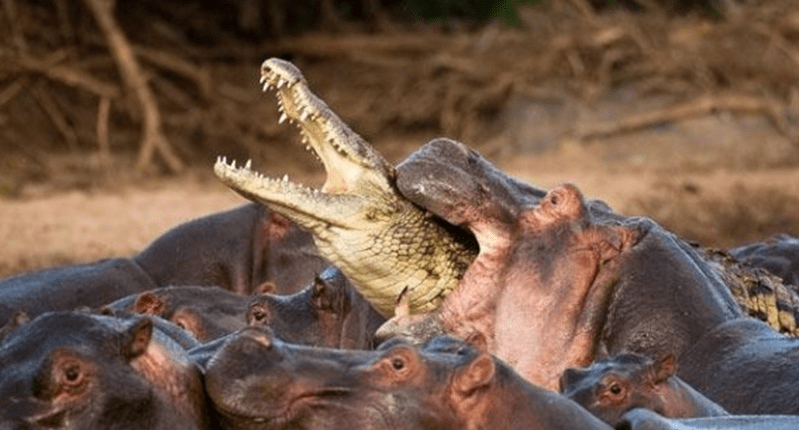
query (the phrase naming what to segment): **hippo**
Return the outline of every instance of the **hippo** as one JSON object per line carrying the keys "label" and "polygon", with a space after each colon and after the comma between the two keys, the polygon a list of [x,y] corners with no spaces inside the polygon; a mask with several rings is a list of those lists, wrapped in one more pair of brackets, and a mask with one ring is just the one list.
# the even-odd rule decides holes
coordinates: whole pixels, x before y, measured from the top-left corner
{"label": "hippo", "polygon": [[199,430],[216,428],[215,418],[209,413],[198,367],[188,359],[187,352],[158,330],[148,318],[121,319],[75,311],[60,311],[44,313],[18,327],[6,336],[0,344],[0,399],[0,429],[124,429]]}
{"label": "hippo", "polygon": [[270,282],[277,286],[279,293],[292,293],[302,288],[313,280],[314,276],[330,264],[318,254],[311,237],[285,218],[258,204],[246,204],[236,208],[202,217],[176,226],[154,240],[133,258],[153,280],[158,287],[177,285],[214,285],[242,294],[261,293],[264,284]]}
{"label": "hippo", "polygon": [[762,268],[781,278],[786,283],[799,289],[799,238],[785,234],[775,236],[764,242],[743,245],[729,250],[730,254],[742,263],[748,266]]}
{"label": "hippo", "polygon": [[450,139],[436,139],[412,154],[397,167],[397,186],[407,198],[453,225],[471,230],[481,250],[457,287],[428,318],[437,321],[447,332],[468,340],[503,359],[527,379],[540,386],[557,391],[562,372],[568,367],[584,367],[599,357],[624,351],[644,353],[656,357],[671,351],[678,357],[714,327],[744,314],[717,272],[687,243],[646,217],[626,217],[613,212],[604,202],[585,199],[575,185],[565,184],[546,191],[519,182],[497,169],[476,152]]}
{"label": "hippo", "polygon": [[287,429],[314,430],[343,428],[413,430],[482,429],[505,430],[517,429],[538,430],[563,429],[606,430],[611,428],[569,399],[530,384],[499,360],[451,337],[438,337],[420,347],[394,338],[372,351],[333,349],[296,345],[282,341],[265,327],[249,327],[230,336],[205,365],[205,387],[226,430]]}
{"label": "hippo", "polygon": [[733,414],[794,414],[797,410],[795,399],[799,370],[788,364],[775,370],[774,361],[791,363],[799,345],[758,320],[746,316],[723,279],[717,265],[710,264],[696,248],[646,217],[629,217],[614,213],[605,203],[584,199],[577,187],[567,184],[542,193],[508,177],[461,143],[439,138],[417,151],[397,167],[397,186],[412,201],[448,222],[473,231],[481,251],[455,291],[444,300],[440,309],[423,318],[429,327],[431,319],[446,330],[499,356],[530,381],[547,388],[557,389],[562,372],[569,367],[585,367],[596,359],[624,352],[636,352],[655,358],[671,352],[677,357],[678,377]]}
{"label": "hippo", "polygon": [[636,408],[646,408],[666,417],[675,418],[684,418],[729,415],[723,408],[695,390],[676,375],[676,357],[672,354],[667,354],[656,361],[639,354],[629,353],[621,353],[605,359],[597,360],[585,369],[567,368],[561,379],[561,393],[573,400],[612,426],[617,426],[626,412]]}
{"label": "hippo", "polygon": [[98,307],[124,296],[149,290],[157,287],[154,281],[138,264],[127,258],[111,258],[94,262],[58,267],[17,275],[0,281],[0,325],[5,324],[11,317],[19,312],[24,312],[30,317],[34,317],[44,312],[58,310],[72,310],[83,306]]}

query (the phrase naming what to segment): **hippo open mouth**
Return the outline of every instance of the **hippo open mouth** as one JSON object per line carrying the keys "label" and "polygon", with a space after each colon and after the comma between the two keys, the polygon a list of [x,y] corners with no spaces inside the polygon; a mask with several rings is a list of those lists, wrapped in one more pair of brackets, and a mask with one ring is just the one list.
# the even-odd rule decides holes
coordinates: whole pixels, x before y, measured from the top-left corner
{"label": "hippo open mouth", "polygon": [[287,175],[280,179],[270,179],[253,170],[250,161],[239,167],[224,158],[218,159],[214,167],[216,175],[226,184],[246,198],[267,206],[311,233],[317,246],[324,257],[340,269],[380,314],[387,318],[391,316],[400,292],[407,287],[410,292],[410,307],[412,312],[428,312],[437,308],[441,301],[457,284],[476,254],[476,245],[468,234],[431,217],[400,194],[396,187],[394,167],[348,126],[318,97],[311,92],[301,72],[291,63],[274,58],[264,61],[261,71],[264,90],[275,90],[281,123],[287,120],[298,126],[303,142],[319,157],[328,177],[320,190],[289,182]]}

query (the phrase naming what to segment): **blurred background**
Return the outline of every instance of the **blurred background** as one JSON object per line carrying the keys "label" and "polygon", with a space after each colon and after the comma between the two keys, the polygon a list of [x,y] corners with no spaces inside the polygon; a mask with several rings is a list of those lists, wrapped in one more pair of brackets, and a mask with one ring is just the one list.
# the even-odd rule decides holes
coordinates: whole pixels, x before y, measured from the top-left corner
{"label": "blurred background", "polygon": [[0,249],[0,276],[45,266],[132,253],[174,223],[245,202],[215,181],[211,167],[218,154],[253,163],[259,171],[316,185],[325,178],[320,164],[301,147],[295,127],[279,124],[273,95],[262,93],[258,82],[260,62],[272,56],[291,60],[302,70],[312,90],[393,163],[433,138],[444,136],[462,141],[511,174],[544,187],[572,181],[589,197],[606,200],[621,213],[648,215],[692,241],[723,248],[768,238],[775,233],[799,234],[799,2],[792,0],[147,0],[0,0]]}

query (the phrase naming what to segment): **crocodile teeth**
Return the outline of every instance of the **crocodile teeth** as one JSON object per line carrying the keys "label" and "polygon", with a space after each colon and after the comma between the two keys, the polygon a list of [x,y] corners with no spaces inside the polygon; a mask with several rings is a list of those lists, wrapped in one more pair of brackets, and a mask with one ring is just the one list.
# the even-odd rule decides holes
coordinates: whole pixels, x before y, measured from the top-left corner
{"label": "crocodile teeth", "polygon": [[248,160],[246,163],[244,168],[247,170],[251,170],[252,165],[252,161],[253,160],[249,159]]}
{"label": "crocodile teeth", "polygon": [[283,182],[288,182],[289,180],[288,174],[284,174],[283,178],[282,179]]}
{"label": "crocodile teeth", "polygon": [[281,112],[281,114],[279,120],[278,119],[279,124],[281,124],[285,122],[288,117],[287,116],[285,112]]}

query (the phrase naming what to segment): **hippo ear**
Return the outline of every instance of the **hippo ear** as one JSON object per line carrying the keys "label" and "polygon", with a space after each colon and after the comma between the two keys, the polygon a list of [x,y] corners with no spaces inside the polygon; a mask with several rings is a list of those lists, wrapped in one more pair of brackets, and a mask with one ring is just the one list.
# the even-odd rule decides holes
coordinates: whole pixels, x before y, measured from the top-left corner
{"label": "hippo ear", "polygon": [[585,378],[586,372],[584,369],[572,368],[566,368],[562,374],[559,380],[560,385],[559,390],[562,394],[566,390],[578,383],[581,380]]}
{"label": "hippo ear", "polygon": [[160,316],[163,316],[167,307],[167,302],[160,296],[148,290],[147,292],[141,293],[134,304],[132,310],[137,313]]}
{"label": "hippo ear", "polygon": [[129,360],[138,357],[146,351],[152,336],[153,324],[149,318],[142,318],[126,331],[123,340],[123,355]]}
{"label": "hippo ear", "polygon": [[455,377],[455,387],[462,395],[467,396],[477,389],[490,383],[495,373],[495,365],[491,356],[486,353],[481,353],[477,358],[470,363],[467,369]]}
{"label": "hippo ear", "polygon": [[265,281],[257,286],[253,291],[253,295],[268,294],[277,294],[277,289],[278,291],[277,285],[273,282],[269,281]]}
{"label": "hippo ear", "polygon": [[334,283],[330,283],[318,276],[317,276],[314,281],[312,301],[314,308],[318,310],[333,312],[340,312],[343,307],[343,297],[344,295],[342,289],[337,287]]}
{"label": "hippo ear", "polygon": [[658,383],[665,381],[676,373],[677,367],[676,359],[673,353],[669,352],[659,359],[653,364],[653,373],[655,382]]}

